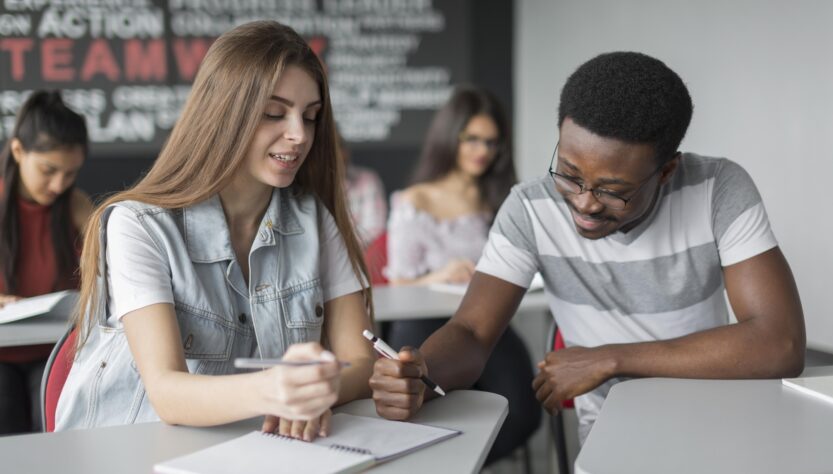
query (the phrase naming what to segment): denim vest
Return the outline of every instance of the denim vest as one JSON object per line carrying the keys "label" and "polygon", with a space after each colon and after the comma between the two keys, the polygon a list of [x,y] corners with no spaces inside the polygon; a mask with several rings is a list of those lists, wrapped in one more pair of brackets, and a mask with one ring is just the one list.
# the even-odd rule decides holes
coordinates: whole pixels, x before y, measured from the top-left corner
{"label": "denim vest", "polygon": [[[171,210],[133,201],[114,204],[132,211],[168,263],[176,316],[189,373],[216,375],[236,373],[233,363],[236,357],[280,357],[292,342],[320,341],[323,318],[323,299],[319,271],[319,211],[317,201],[312,195],[294,195],[291,189],[275,189],[249,254],[250,282],[247,288],[234,254],[224,213],[218,195],[189,208]],[[60,397],[56,414],[56,430],[93,427],[155,421],[159,419],[149,400],[128,345],[122,325],[108,315],[105,254],[107,220],[114,207],[105,210],[101,221],[98,290],[98,303],[88,341],[76,357]]]}

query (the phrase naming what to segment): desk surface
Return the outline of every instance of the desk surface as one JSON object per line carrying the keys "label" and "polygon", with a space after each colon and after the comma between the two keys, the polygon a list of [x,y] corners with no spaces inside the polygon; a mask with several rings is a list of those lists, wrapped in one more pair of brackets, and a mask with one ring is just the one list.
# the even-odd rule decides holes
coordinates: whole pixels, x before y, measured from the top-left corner
{"label": "desk surface", "polygon": [[[202,428],[171,426],[161,423],[152,423],[53,433],[0,437],[0,458],[3,472],[37,474],[91,474],[96,473],[149,474],[154,464],[216,444],[260,428],[260,419],[254,419],[218,427]],[[501,396],[492,393],[473,391],[455,391],[442,398],[427,402],[414,421],[461,430],[463,434],[373,468],[374,474],[429,471],[433,473],[456,473],[477,472],[482,466],[486,456],[507,414],[507,400]],[[369,416],[377,416],[371,399],[352,402],[334,411]]]}
{"label": "desk surface", "polygon": [[[419,319],[449,317],[455,313],[462,300],[462,296],[433,290],[420,286],[402,286],[396,287],[385,286],[374,288],[374,299],[377,321],[386,321],[406,319]],[[0,347],[7,347],[40,344],[54,344],[63,336],[68,326],[67,320],[53,316],[42,316],[0,325]],[[546,297],[543,291],[535,291],[527,294],[521,303],[518,313],[548,311]]]}
{"label": "desk surface", "polygon": [[[376,321],[386,321],[408,319],[419,319],[449,317],[455,313],[464,296],[430,289],[424,286],[381,286],[373,288]],[[544,291],[533,291],[524,296],[517,313],[528,312],[541,312],[549,309]]]}
{"label": "desk surface", "polygon": [[830,473],[833,468],[833,404],[818,400],[782,385],[781,380],[692,380],[655,378],[627,381],[614,386],[607,398],[597,421],[575,463],[576,474],[684,473]]}

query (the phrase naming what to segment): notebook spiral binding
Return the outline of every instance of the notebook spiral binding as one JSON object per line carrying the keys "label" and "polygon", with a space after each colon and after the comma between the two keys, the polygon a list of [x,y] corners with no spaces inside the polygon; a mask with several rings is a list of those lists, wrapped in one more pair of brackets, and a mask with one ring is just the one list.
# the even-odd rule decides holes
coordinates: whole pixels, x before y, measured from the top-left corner
{"label": "notebook spiral binding", "polygon": [[296,441],[297,439],[293,437],[285,435],[283,435],[275,433],[269,433],[261,432],[261,435],[268,437],[277,439],[281,439],[291,441]]}
{"label": "notebook spiral binding", "polygon": [[[372,455],[372,453],[369,449],[358,448],[346,445],[338,444],[328,445],[328,448],[340,451],[353,453],[360,454]],[[300,441],[295,438],[290,436],[273,433],[263,433],[262,431],[261,435],[272,438],[276,439],[280,439],[290,441]]]}
{"label": "notebook spiral binding", "polygon": [[338,444],[333,444],[328,447],[331,449],[359,454],[373,455],[371,451],[367,449],[359,448]]}

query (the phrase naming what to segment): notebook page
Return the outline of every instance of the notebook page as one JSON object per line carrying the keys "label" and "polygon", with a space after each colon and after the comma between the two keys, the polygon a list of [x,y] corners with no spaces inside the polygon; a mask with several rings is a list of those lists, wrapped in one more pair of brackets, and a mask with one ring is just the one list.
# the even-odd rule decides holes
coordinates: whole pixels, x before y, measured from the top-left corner
{"label": "notebook page", "polygon": [[339,413],[334,415],[331,420],[331,432],[329,436],[316,439],[313,443],[317,445],[339,446],[368,451],[378,461],[384,461],[398,457],[454,436],[459,435],[460,431],[414,423],[389,420]]}
{"label": "notebook page", "polygon": [[16,302],[8,304],[0,310],[0,323],[5,323],[19,320],[48,313],[53,310],[61,303],[61,308],[66,312],[70,311],[77,298],[77,291],[69,290],[68,290],[22,299]]}
{"label": "notebook page", "polygon": [[367,455],[344,451],[288,438],[253,431],[248,434],[208,448],[155,465],[154,472],[161,474],[287,474],[308,473],[315,474],[359,472],[375,464],[373,458]]}

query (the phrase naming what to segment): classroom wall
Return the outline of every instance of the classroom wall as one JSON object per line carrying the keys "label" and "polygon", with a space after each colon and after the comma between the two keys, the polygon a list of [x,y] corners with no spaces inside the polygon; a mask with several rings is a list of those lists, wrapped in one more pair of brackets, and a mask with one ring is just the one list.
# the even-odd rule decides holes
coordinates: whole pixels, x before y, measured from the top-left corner
{"label": "classroom wall", "polygon": [[[91,136],[90,158],[79,176],[78,186],[95,196],[117,191],[132,184],[152,165],[180,109],[197,64],[211,40],[241,19],[233,3],[154,1],[135,10],[136,24],[150,29],[106,34],[97,31],[98,22],[84,20],[90,8],[104,15],[105,24],[123,18],[124,12],[116,8],[82,7],[64,10],[48,4],[0,3],[0,144],[11,132],[15,115],[29,90],[40,88],[62,88],[68,104],[86,115]],[[327,64],[336,118],[356,163],[379,171],[388,192],[407,186],[427,128],[434,113],[458,83],[477,83],[493,91],[512,111],[513,0],[458,0],[447,2],[425,0],[416,2],[357,2],[349,1],[256,3],[244,18],[277,18],[295,28],[308,39]]]}
{"label": "classroom wall", "polygon": [[809,347],[833,353],[833,248],[830,244],[833,233],[833,114],[833,27],[833,2],[818,0],[767,1],[753,0],[703,0],[696,2],[677,0],[519,0],[516,5],[515,80],[515,110],[516,148],[521,178],[528,179],[543,174],[557,139],[557,112],[559,91],[568,76],[579,64],[600,53],[615,50],[635,50],[660,58],[683,78],[690,90],[695,107],[692,124],[680,149],[707,155],[727,157],[741,164],[752,175],[763,197],[775,233],[795,275],[804,307]]}

